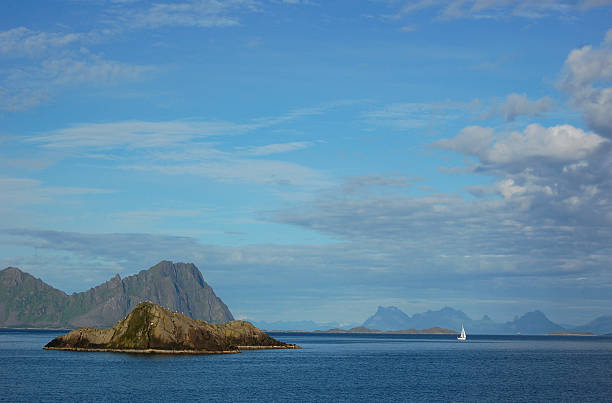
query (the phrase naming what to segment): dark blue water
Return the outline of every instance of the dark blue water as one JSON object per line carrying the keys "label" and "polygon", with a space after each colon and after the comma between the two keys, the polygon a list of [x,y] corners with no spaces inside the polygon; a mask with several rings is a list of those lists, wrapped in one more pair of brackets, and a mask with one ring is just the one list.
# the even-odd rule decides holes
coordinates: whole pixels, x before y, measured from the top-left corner
{"label": "dark blue water", "polygon": [[271,334],[278,339],[303,346],[303,350],[265,350],[226,355],[171,356],[53,351],[42,350],[42,346],[62,332],[40,331],[0,331],[0,400],[11,401],[117,401],[295,401],[581,401],[612,401],[612,338],[582,337],[472,336],[468,342],[457,342],[453,336]]}

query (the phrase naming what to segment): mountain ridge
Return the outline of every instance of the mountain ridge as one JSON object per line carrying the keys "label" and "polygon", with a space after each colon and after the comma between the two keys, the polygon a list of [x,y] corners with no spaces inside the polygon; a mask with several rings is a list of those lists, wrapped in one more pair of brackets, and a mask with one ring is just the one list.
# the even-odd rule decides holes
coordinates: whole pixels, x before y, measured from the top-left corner
{"label": "mountain ridge", "polygon": [[185,313],[191,317],[213,323],[223,323],[233,320],[233,316],[221,299],[217,297],[212,288],[205,282],[201,273],[193,263],[162,261],[154,266],[122,279],[118,274],[107,281],[86,291],[69,295],[53,287],[25,272],[13,267],[0,271],[0,327],[55,328],[98,327],[112,326],[115,322],[129,313],[142,301],[151,301],[172,310]]}
{"label": "mountain ridge", "polygon": [[493,321],[488,315],[483,315],[482,319],[473,319],[463,312],[449,307],[445,307],[437,311],[430,310],[409,316],[395,306],[385,307],[379,306],[375,314],[370,317],[363,323],[363,327],[379,329],[383,331],[395,331],[412,328],[420,329],[436,327],[451,329],[459,329],[463,324],[469,334],[544,334],[563,331],[587,331],[598,334],[604,334],[612,331],[612,316],[601,316],[582,326],[567,328],[553,322],[548,319],[544,313],[538,310],[531,311],[517,317],[513,320],[502,323]]}

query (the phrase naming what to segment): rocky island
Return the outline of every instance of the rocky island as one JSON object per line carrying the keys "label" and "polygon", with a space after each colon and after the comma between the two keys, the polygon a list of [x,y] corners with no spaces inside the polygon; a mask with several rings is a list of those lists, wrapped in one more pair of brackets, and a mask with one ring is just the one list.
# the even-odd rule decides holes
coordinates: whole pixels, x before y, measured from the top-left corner
{"label": "rocky island", "polygon": [[170,311],[151,302],[142,302],[129,314],[110,329],[80,328],[52,340],[43,348],[49,350],[94,351],[138,353],[199,354],[214,353],[238,353],[243,349],[295,349],[301,347],[279,341],[269,336],[248,322],[242,321],[233,321],[223,324],[211,324],[204,321],[193,319],[183,314]]}

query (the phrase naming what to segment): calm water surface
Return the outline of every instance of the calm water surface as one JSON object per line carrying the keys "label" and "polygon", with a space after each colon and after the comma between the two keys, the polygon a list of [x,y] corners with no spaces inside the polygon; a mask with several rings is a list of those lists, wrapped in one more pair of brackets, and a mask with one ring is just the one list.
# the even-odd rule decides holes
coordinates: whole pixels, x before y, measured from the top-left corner
{"label": "calm water surface", "polygon": [[46,331],[0,331],[0,400],[9,401],[178,401],[206,400],[211,401],[468,401],[612,401],[612,338],[582,337],[472,336],[466,343],[457,342],[454,336],[356,335],[332,335],[272,333],[277,339],[301,345],[303,350],[260,350],[227,355],[169,356],[53,351],[42,350],[42,345],[64,332]]}

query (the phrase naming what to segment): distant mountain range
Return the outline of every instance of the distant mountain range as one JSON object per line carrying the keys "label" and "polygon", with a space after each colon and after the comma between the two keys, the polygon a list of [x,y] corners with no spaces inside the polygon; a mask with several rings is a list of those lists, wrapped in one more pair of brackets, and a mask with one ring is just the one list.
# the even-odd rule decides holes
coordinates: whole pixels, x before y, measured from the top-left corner
{"label": "distant mountain range", "polygon": [[41,328],[109,327],[129,313],[142,301],[150,301],[176,312],[181,312],[195,319],[199,319],[214,323],[223,323],[233,320],[233,316],[225,304],[215,294],[213,290],[204,280],[202,275],[195,265],[163,261],[148,269],[123,279],[118,275],[106,282],[85,292],[76,293],[69,295],[18,269],[11,267],[0,271],[0,327]]}
{"label": "distant mountain range", "polygon": [[437,311],[429,311],[409,316],[395,306],[385,307],[379,306],[377,312],[363,323],[363,327],[371,329],[378,329],[384,331],[395,331],[413,328],[420,329],[431,328],[437,326],[450,329],[460,329],[463,324],[469,334],[545,334],[551,332],[567,331],[576,332],[591,332],[597,334],[604,334],[612,332],[612,316],[602,316],[582,326],[570,327],[564,327],[551,321],[540,311],[529,312],[508,322],[503,323],[495,322],[486,315],[482,318],[475,320],[471,318],[462,311],[447,307]]}
{"label": "distant mountain range", "polygon": [[[195,265],[163,261],[148,269],[122,279],[118,274],[106,282],[85,292],[69,295],[18,269],[11,267],[0,271],[0,328],[52,328],[109,327],[128,314],[142,301],[150,301],[170,310],[183,313],[193,318],[213,323],[224,323],[234,319],[228,308],[215,294]],[[612,334],[612,316],[601,316],[581,326],[562,326],[551,321],[540,311],[529,312],[508,322],[502,323],[494,321],[486,315],[479,319],[473,319],[461,311],[448,307],[435,311],[431,310],[409,316],[396,307],[378,307],[377,311],[362,324],[341,324],[337,322],[320,323],[308,321],[253,322],[258,328],[269,330],[291,330],[304,331],[327,330],[350,330],[364,332],[371,330],[417,332],[424,329],[439,328],[458,330],[464,325],[468,334],[546,334],[552,332],[590,332],[596,334]]]}

